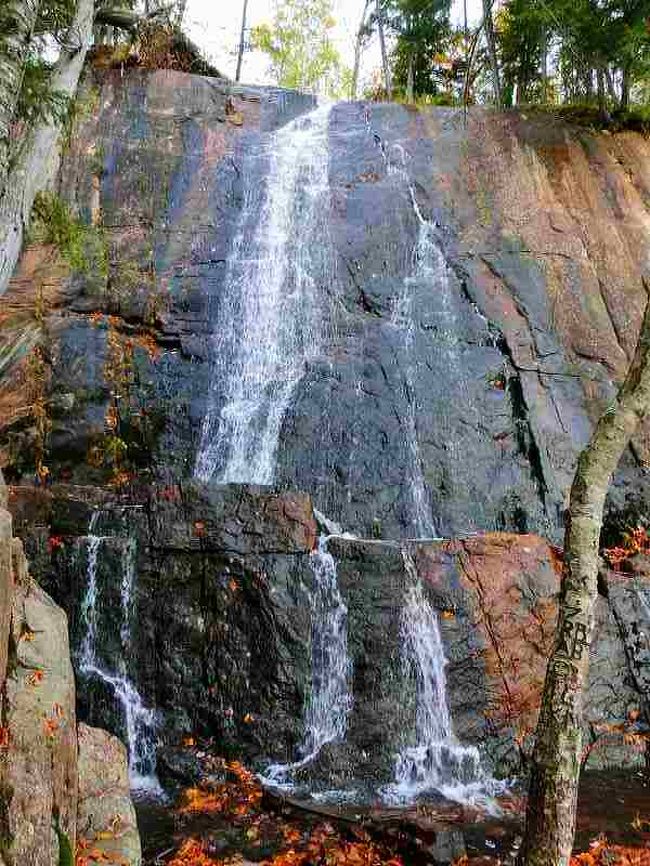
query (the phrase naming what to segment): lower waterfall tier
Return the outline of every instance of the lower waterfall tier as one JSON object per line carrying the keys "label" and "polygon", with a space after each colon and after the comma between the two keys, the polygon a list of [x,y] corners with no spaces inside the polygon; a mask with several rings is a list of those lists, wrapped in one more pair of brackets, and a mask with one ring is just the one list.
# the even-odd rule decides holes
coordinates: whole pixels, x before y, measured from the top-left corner
{"label": "lower waterfall tier", "polygon": [[[457,540],[386,542],[330,534],[324,547],[309,496],[237,486],[189,485],[149,489],[130,503],[96,489],[53,485],[49,490],[14,487],[11,500],[17,531],[24,537],[35,574],[69,614],[75,658],[82,661],[88,628],[88,529],[92,515],[101,512],[94,603],[96,659],[111,659],[111,675],[128,679],[142,707],[155,712],[158,768],[162,782],[176,773],[175,747],[186,738],[209,738],[219,751],[240,756],[263,772],[270,764],[291,765],[291,783],[320,795],[336,790],[364,800],[378,791],[415,795],[436,790],[468,799],[490,790],[494,780],[514,777],[530,744],[554,621],[559,580],[557,551],[538,536],[494,533]],[[640,645],[637,635],[650,633],[647,605],[648,577],[623,578],[610,574],[608,598],[598,598],[596,641],[585,715],[590,767],[630,767],[642,761],[635,738],[635,710],[648,699],[649,676],[628,677],[629,664],[648,672],[648,649]],[[128,740],[123,703],[110,682],[85,676],[79,714],[91,723],[98,720]],[[127,626],[125,630],[125,561],[134,557]]]}

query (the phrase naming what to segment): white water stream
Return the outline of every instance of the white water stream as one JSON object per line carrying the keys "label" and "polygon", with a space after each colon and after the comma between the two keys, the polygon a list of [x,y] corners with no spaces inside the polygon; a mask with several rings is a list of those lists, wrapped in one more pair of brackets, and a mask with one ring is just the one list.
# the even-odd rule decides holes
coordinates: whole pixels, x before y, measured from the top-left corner
{"label": "white water stream", "polygon": [[298,750],[302,757],[294,763],[270,765],[265,772],[263,780],[269,784],[291,786],[291,779],[295,771],[311,763],[327,743],[343,740],[347,731],[348,719],[352,706],[352,694],[350,688],[352,666],[347,643],[347,609],[338,587],[336,562],[327,549],[328,536],[322,535],[318,547],[310,556],[311,566],[314,577],[314,588],[310,594],[312,677],[311,689],[305,712],[305,732]]}
{"label": "white water stream", "polygon": [[[329,210],[328,151],[329,106],[322,106],[286,124],[267,139],[261,153],[251,151],[242,169],[247,187],[237,233],[228,258],[224,288],[213,329],[211,385],[194,475],[202,481],[268,483],[273,482],[280,429],[294,390],[305,372],[307,362],[316,356],[323,340],[325,287],[329,281],[327,243]],[[260,171],[255,169],[265,153],[270,161],[265,190],[259,199]]]}
{"label": "white water stream", "polygon": [[145,707],[136,687],[127,675],[127,662],[130,650],[136,551],[135,541],[129,538],[125,540],[122,556],[121,608],[120,635],[121,652],[117,662],[117,671],[111,670],[100,658],[100,648],[98,563],[101,547],[111,536],[100,536],[92,534],[98,519],[99,511],[93,515],[86,540],[87,561],[86,570],[86,589],[81,605],[81,617],[84,628],[84,634],[79,653],[79,668],[81,673],[98,678],[111,688],[123,712],[127,743],[129,778],[132,789],[155,794],[161,793],[161,789],[155,772],[156,760],[155,748],[157,720],[155,710]]}
{"label": "white water stream", "polygon": [[404,550],[402,555],[406,571],[411,580],[403,608],[401,630],[403,663],[406,672],[413,676],[416,684],[416,704],[415,745],[406,747],[398,754],[395,765],[395,784],[385,787],[384,796],[388,801],[407,802],[424,793],[438,792],[448,799],[463,802],[486,803],[498,784],[486,776],[481,767],[479,751],[475,746],[462,746],[455,737],[447,698],[446,659],[437,615],[426,597],[423,586],[410,555]]}

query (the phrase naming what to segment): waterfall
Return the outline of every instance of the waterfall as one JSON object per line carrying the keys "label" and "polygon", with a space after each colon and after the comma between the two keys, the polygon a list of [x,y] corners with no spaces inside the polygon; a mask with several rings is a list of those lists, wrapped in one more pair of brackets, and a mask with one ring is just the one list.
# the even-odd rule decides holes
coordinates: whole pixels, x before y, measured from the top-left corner
{"label": "waterfall", "polygon": [[[86,588],[81,604],[81,619],[84,632],[79,653],[79,669],[82,674],[95,677],[111,688],[116,699],[122,708],[127,742],[129,778],[132,789],[158,794],[161,790],[155,773],[156,757],[156,712],[144,706],[142,699],[136,687],[128,677],[127,664],[130,649],[133,594],[135,575],[135,540],[127,539],[123,547],[122,562],[120,639],[121,651],[118,661],[118,672],[112,672],[103,664],[100,655],[101,638],[98,619],[99,607],[98,568],[100,547],[110,536],[101,536],[90,534],[86,537],[87,560],[86,571]],[[93,531],[98,515],[96,511],[91,521],[89,532]]]}
{"label": "waterfall", "polygon": [[386,789],[387,800],[409,801],[419,794],[436,791],[449,799],[463,802],[484,800],[493,781],[486,778],[481,768],[479,752],[475,747],[460,745],[454,736],[446,692],[446,660],[437,615],[426,598],[422,584],[410,555],[403,550],[405,570],[413,582],[407,592],[402,614],[401,635],[404,667],[414,676],[416,685],[416,704],[415,745],[404,748],[397,757],[395,767],[395,784]]}
{"label": "waterfall", "polygon": [[299,761],[287,764],[274,764],[267,768],[262,780],[274,785],[290,785],[292,773],[312,762],[327,743],[343,740],[346,734],[349,714],[352,708],[352,694],[350,688],[352,666],[347,643],[347,609],[338,587],[336,561],[327,548],[328,536],[321,535],[317,549],[310,554],[310,561],[314,579],[314,588],[310,596],[312,622],[311,631],[312,679],[311,690],[305,712],[305,732],[298,750],[302,757]]}
{"label": "waterfall", "polygon": [[431,538],[439,535],[433,519],[429,492],[425,481],[417,429],[415,384],[417,380],[415,360],[416,327],[413,311],[413,293],[418,284],[424,282],[431,288],[431,296],[438,302],[442,327],[438,329],[438,336],[445,343],[446,361],[455,369],[459,369],[454,332],[455,317],[450,305],[449,270],[441,247],[436,237],[436,226],[424,217],[418,204],[414,186],[406,168],[406,155],[401,145],[394,145],[399,154],[399,165],[390,161],[382,145],[382,155],[389,175],[395,175],[405,184],[418,225],[418,239],[412,254],[412,273],[404,281],[400,292],[394,303],[391,321],[402,333],[401,347],[405,358],[404,370],[406,411],[404,426],[409,458],[407,469],[412,502],[412,524],[417,536]]}
{"label": "waterfall", "polygon": [[233,245],[227,261],[224,290],[213,326],[211,384],[194,474],[202,481],[272,484],[281,425],[294,390],[304,373],[307,362],[316,356],[323,338],[323,287],[332,279],[328,266],[327,240],[329,201],[328,166],[328,142],[329,106],[322,106],[294,120],[270,136],[262,154],[270,158],[266,188],[259,201],[259,171],[253,170],[262,158],[253,148],[244,164],[244,204]]}
{"label": "waterfall", "polygon": [[417,433],[416,410],[414,395],[414,386],[416,375],[414,360],[415,325],[412,313],[411,280],[407,279],[397,300],[391,320],[394,325],[402,330],[402,345],[406,360],[405,372],[406,402],[405,435],[410,458],[407,467],[409,475],[409,483],[412,499],[412,523],[417,537],[435,537],[437,533],[431,515],[431,507],[424,477]]}
{"label": "waterfall", "polygon": [[347,609],[338,587],[336,563],[332,554],[327,551],[327,536],[320,536],[318,549],[311,554],[311,565],[315,580],[314,590],[311,596],[312,624],[312,687],[306,713],[306,733],[300,750],[310,758],[315,756],[326,743],[343,739],[347,729],[347,723],[352,701],[349,685],[352,672],[347,643]]}

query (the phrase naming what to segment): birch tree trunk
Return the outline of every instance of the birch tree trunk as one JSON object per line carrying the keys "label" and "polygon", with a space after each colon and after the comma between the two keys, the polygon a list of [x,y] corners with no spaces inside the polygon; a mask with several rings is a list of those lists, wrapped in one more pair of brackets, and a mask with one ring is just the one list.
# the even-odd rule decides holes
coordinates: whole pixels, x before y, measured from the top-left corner
{"label": "birch tree trunk", "polygon": [[388,100],[392,100],[392,85],[385,41],[385,37],[383,25],[383,15],[380,0],[376,0],[376,7],[377,23],[380,46],[383,72],[384,78],[384,82]]}
{"label": "birch tree trunk", "polygon": [[366,21],[370,0],[365,0],[365,2],[358,30],[356,35],[354,53],[354,61],[350,96],[352,100],[356,100],[358,89],[358,83],[361,54],[365,37]]}
{"label": "birch tree trunk", "polygon": [[[58,168],[60,153],[60,127],[54,122],[43,121],[37,124],[27,137],[8,175],[4,193],[0,193],[0,296],[5,291],[20,254],[24,232],[28,222],[36,193],[44,189],[52,182]],[[87,51],[92,41],[92,32],[94,9],[93,0],[78,0],[73,20],[67,32],[61,54],[51,78],[51,88],[74,98]]]}
{"label": "birch tree trunk", "polygon": [[602,65],[598,65],[596,72],[597,86],[597,91],[598,107],[601,118],[605,117],[607,113],[605,83],[605,77]]}
{"label": "birch tree trunk", "polygon": [[406,93],[407,101],[412,103],[414,100],[414,63],[413,48],[410,46],[409,52]]}
{"label": "birch tree trunk", "polygon": [[4,31],[0,26],[0,195],[2,195],[9,167],[10,128],[15,112],[22,83],[24,67],[30,43],[39,12],[40,0],[4,0],[6,4],[2,16]]}
{"label": "birch tree trunk", "polygon": [[502,104],[501,87],[494,29],[492,14],[492,8],[493,0],[483,0],[483,19],[489,58],[492,71],[493,84],[496,108],[500,109]]}
{"label": "birch tree trunk", "polygon": [[630,79],[629,69],[625,66],[622,70],[621,97],[621,108],[626,109],[629,107]]}
{"label": "birch tree trunk", "polygon": [[582,696],[588,672],[589,653],[594,627],[594,608],[596,599],[600,533],[605,499],[612,476],[639,423],[650,410],[650,302],[646,309],[634,357],[614,404],[601,417],[589,443],[580,455],[571,491],[565,535],[564,562],[559,611],[553,650],[548,665],[532,763],[524,840],[520,857],[523,866],[566,866],[570,859],[574,836],[581,749]]}

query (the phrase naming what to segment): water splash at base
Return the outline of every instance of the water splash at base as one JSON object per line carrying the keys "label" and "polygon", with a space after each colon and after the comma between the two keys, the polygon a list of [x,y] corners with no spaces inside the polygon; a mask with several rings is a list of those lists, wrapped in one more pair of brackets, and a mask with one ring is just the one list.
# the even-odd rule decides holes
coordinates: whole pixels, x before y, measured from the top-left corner
{"label": "water splash at base", "polygon": [[478,748],[460,744],[454,734],[447,698],[446,661],[437,615],[427,599],[413,560],[406,551],[402,551],[405,569],[412,582],[406,596],[401,625],[403,664],[416,680],[416,707],[415,744],[402,749],[396,759],[394,771],[395,782],[383,788],[381,794],[383,800],[393,804],[410,802],[424,794],[436,794],[453,801],[481,806],[492,812],[498,808],[492,798],[506,789],[504,783],[492,779],[483,771]]}

